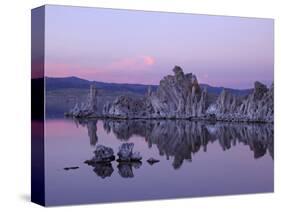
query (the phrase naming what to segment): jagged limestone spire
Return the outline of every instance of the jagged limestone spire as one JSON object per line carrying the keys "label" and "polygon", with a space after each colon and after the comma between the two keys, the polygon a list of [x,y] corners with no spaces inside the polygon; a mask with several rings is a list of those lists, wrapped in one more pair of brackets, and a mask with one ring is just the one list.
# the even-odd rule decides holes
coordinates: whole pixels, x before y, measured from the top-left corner
{"label": "jagged limestone spire", "polygon": [[151,96],[152,94],[152,88],[150,84],[147,89],[147,96]]}

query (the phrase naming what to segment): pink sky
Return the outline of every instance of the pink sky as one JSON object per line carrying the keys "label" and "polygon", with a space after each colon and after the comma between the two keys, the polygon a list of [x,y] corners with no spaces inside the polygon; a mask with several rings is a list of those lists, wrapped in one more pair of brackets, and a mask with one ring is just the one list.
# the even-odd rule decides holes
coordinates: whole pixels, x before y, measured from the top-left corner
{"label": "pink sky", "polygon": [[74,76],[90,80],[107,82],[153,84],[158,84],[163,77],[171,73],[174,64],[182,67],[185,73],[195,73],[200,83],[207,83],[211,85],[240,88],[248,88],[253,86],[254,81],[258,80],[269,85],[273,81],[274,55],[274,23],[272,19],[247,18],[220,16],[197,15],[185,14],[150,12],[74,7],[52,6],[46,6],[45,37],[45,74],[50,77],[59,77]]}

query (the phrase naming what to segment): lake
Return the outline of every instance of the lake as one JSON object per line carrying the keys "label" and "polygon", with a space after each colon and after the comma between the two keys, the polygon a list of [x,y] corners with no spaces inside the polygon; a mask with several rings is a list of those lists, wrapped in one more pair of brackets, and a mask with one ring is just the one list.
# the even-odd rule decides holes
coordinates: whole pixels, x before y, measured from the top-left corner
{"label": "lake", "polygon": [[[258,124],[193,122],[182,120],[101,120],[82,121],[60,118],[58,119],[47,119],[45,129],[46,136],[45,145],[45,190],[46,205],[57,205],[91,203],[174,198],[237,194],[242,194],[266,192],[273,192],[274,182],[274,153],[273,124]],[[134,143],[134,151],[139,151],[143,157],[142,163],[126,164],[120,164],[116,161],[106,165],[90,166],[83,162],[92,158],[96,146],[101,144],[113,148],[115,156],[120,145],[125,142]],[[146,160],[151,157],[161,161],[150,166]],[[76,169],[65,170],[66,167],[80,167]]]}

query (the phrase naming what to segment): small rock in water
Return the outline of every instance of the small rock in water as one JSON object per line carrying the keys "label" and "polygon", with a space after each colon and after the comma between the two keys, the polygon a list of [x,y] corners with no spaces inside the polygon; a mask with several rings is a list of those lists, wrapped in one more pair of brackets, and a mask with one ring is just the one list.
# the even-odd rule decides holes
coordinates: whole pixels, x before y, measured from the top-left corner
{"label": "small rock in water", "polygon": [[74,166],[72,167],[66,167],[63,169],[68,171],[69,170],[74,170],[80,168],[78,166]]}
{"label": "small rock in water", "polygon": [[154,165],[152,164],[159,162],[161,160],[153,159],[155,158],[149,158],[147,161],[150,165]]}
{"label": "small rock in water", "polygon": [[131,157],[131,160],[134,161],[141,161],[142,160],[142,156],[141,156],[140,152],[134,152]]}
{"label": "small rock in water", "polygon": [[123,143],[119,148],[119,150],[117,154],[120,157],[116,160],[119,162],[128,162],[141,161],[142,157],[139,152],[133,152],[134,143]]}
{"label": "small rock in water", "polygon": [[115,158],[114,153],[112,148],[101,145],[99,145],[96,148],[95,152],[94,150],[94,156],[91,160],[87,160],[83,163],[85,163],[89,165],[97,163],[107,163],[112,161],[116,159]]}

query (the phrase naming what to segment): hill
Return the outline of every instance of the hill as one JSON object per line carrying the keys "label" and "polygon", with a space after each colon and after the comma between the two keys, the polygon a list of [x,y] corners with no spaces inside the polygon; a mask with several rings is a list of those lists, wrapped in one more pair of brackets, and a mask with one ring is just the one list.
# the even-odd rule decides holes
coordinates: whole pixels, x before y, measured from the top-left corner
{"label": "hill", "polygon": [[[99,91],[99,94],[102,98],[101,97],[98,103],[100,111],[103,104],[108,101],[113,101],[117,96],[121,95],[125,95],[137,98],[140,97],[146,93],[149,85],[135,84],[115,83],[111,83],[96,81],[91,81],[83,79],[76,77],[65,77],[61,78],[47,77],[45,78],[46,88],[46,109],[47,117],[52,117],[63,116],[64,113],[74,106],[76,102],[81,102],[85,101],[88,95],[90,86],[93,82]],[[216,98],[224,88],[224,87],[218,87],[212,86],[205,84],[200,84],[201,88],[206,88],[212,99],[216,99]],[[241,96],[248,95],[252,89],[239,89],[225,88],[227,90],[234,94]],[[158,86],[156,85],[151,85],[152,91],[156,90]]]}

